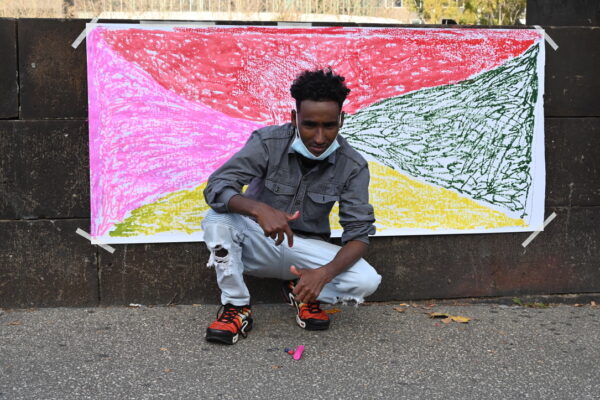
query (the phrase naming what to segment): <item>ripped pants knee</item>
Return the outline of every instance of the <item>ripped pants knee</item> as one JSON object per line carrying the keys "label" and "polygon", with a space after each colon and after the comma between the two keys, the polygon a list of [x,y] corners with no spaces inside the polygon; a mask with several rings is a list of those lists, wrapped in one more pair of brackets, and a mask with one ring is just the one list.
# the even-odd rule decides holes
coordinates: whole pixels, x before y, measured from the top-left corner
{"label": "ripped pants knee", "polygon": [[204,240],[210,252],[209,260],[206,267],[213,267],[220,270],[224,276],[232,275],[236,263],[241,263],[241,241],[242,235],[230,226],[222,224],[206,224],[204,227]]}

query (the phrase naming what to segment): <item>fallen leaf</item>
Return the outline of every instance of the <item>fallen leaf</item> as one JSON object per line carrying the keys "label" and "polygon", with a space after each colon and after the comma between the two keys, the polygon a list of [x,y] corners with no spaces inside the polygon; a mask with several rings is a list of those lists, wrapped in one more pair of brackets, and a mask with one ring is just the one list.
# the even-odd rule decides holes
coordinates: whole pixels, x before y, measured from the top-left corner
{"label": "fallen leaf", "polygon": [[167,368],[163,370],[165,371],[163,372],[169,373],[173,372],[173,369]]}
{"label": "fallen leaf", "polygon": [[325,310],[325,313],[328,314],[333,314],[343,311],[337,308],[332,308],[330,309]]}
{"label": "fallen leaf", "polygon": [[436,312],[432,312],[428,314],[430,317],[431,318],[447,318],[449,314]]}
{"label": "fallen leaf", "polygon": [[539,302],[534,302],[532,303],[526,303],[525,306],[531,308],[547,308],[549,307],[548,304],[543,303]]}
{"label": "fallen leaf", "polygon": [[441,319],[441,322],[445,324],[448,324],[452,322],[452,318],[450,317],[446,317],[448,318]]}
{"label": "fallen leaf", "polygon": [[142,306],[141,304],[131,303],[127,306],[130,308],[141,308]]}
{"label": "fallen leaf", "polygon": [[271,368],[274,369],[278,369],[283,367],[280,365],[272,365]]}
{"label": "fallen leaf", "polygon": [[470,320],[470,318],[462,316],[450,316],[449,318],[453,321],[461,323],[468,323]]}
{"label": "fallen leaf", "polygon": [[160,351],[168,351],[168,348],[162,347],[161,346]]}
{"label": "fallen leaf", "polygon": [[13,321],[7,324],[10,326],[17,326],[22,324],[21,321],[17,320],[15,321]]}
{"label": "fallen leaf", "polygon": [[597,303],[595,301],[591,301],[590,303],[591,307],[597,307]]}
{"label": "fallen leaf", "polygon": [[405,303],[401,303],[400,305],[399,303],[399,306],[404,307],[409,307],[409,304]]}
{"label": "fallen leaf", "polygon": [[584,305],[582,304],[577,303],[573,305],[575,306],[573,307],[581,307]]}
{"label": "fallen leaf", "polygon": [[519,306],[523,306],[523,302],[519,298],[515,297],[513,298],[512,299],[513,303],[519,305]]}
{"label": "fallen leaf", "polygon": [[401,313],[406,311],[406,308],[404,307],[393,307],[394,310]]}

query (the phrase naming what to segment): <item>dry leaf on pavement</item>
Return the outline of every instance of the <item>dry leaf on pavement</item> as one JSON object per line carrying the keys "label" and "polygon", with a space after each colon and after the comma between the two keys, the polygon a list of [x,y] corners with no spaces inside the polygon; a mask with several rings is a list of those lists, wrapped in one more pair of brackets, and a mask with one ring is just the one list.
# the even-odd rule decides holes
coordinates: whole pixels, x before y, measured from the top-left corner
{"label": "dry leaf on pavement", "polygon": [[468,323],[470,320],[470,318],[462,316],[450,316],[449,318],[453,321],[461,323]]}
{"label": "dry leaf on pavement", "polygon": [[445,313],[433,312],[427,314],[431,317],[429,318],[447,318],[449,315]]}
{"label": "dry leaf on pavement", "polygon": [[324,311],[327,314],[334,314],[340,312],[341,312],[341,310],[337,308],[330,308],[332,309],[328,309]]}

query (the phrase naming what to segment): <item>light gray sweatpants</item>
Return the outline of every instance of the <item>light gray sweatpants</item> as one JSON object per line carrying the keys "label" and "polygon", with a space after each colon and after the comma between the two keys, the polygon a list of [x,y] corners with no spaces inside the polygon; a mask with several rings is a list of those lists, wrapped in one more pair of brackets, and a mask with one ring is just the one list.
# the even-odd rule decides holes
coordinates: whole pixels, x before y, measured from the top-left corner
{"label": "light gray sweatpants", "polygon": [[[207,266],[215,268],[219,287],[222,293],[221,298],[222,304],[229,303],[238,306],[250,304],[250,295],[243,278],[244,273],[258,277],[275,278],[285,280],[298,278],[290,272],[290,266],[294,265],[298,268],[317,268],[331,261],[340,249],[340,247],[322,240],[302,238],[294,235],[293,247],[289,247],[286,240],[277,247],[274,240],[265,236],[260,225],[248,217],[233,213],[218,213],[210,209],[202,223],[206,245],[210,251],[210,257]],[[345,271],[340,274],[324,287],[317,300],[328,303],[353,300],[359,303],[363,302],[365,297],[373,293],[381,282],[381,277],[370,264],[362,258]],[[224,248],[228,253],[221,258],[215,254]]]}

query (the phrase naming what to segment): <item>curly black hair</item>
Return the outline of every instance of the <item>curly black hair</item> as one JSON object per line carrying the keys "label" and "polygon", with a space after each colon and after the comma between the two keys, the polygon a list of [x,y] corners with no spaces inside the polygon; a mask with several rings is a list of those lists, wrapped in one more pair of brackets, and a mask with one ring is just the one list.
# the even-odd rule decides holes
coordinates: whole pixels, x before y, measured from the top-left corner
{"label": "curly black hair", "polygon": [[334,101],[338,103],[341,109],[344,101],[351,90],[344,84],[345,78],[334,73],[330,67],[313,71],[307,70],[301,73],[294,81],[290,89],[291,96],[296,100],[296,106],[298,111],[300,108],[300,103],[305,100],[320,101]]}

